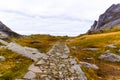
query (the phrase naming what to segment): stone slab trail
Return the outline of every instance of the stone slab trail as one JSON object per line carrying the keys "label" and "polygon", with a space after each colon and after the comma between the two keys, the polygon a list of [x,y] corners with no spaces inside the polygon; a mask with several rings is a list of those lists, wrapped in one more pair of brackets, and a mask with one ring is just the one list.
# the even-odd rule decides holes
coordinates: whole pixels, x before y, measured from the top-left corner
{"label": "stone slab trail", "polygon": [[87,80],[87,78],[82,70],[80,66],[81,65],[77,63],[76,59],[71,56],[70,55],[70,51],[68,47],[65,42],[58,42],[54,45],[53,46],[45,55],[45,53],[41,53],[35,48],[25,47],[13,42],[8,43],[8,42],[5,41],[0,39],[0,42],[5,45],[4,48],[6,48],[21,55],[31,59],[35,62],[33,64],[29,66],[28,71],[24,76],[22,79],[15,79],[18,80]]}
{"label": "stone slab trail", "polygon": [[[48,56],[42,58],[36,62],[37,63],[31,65],[28,70],[29,70],[24,77],[25,79],[36,80],[87,80],[87,79],[84,73],[80,67],[79,63],[78,65],[76,59],[72,58],[72,56],[70,56],[70,51],[65,42],[57,42],[47,53],[46,55]],[[36,75],[37,76],[33,75],[33,77],[30,75],[35,73]]]}

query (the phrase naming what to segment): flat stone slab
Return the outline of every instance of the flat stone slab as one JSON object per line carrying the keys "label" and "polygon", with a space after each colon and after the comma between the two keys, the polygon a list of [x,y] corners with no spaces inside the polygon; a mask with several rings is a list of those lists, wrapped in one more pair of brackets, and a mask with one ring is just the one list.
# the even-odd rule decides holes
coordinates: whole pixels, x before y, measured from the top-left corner
{"label": "flat stone slab", "polygon": [[36,65],[46,64],[44,63],[46,62],[42,59],[35,64]]}
{"label": "flat stone slab", "polygon": [[120,62],[120,56],[117,55],[113,53],[107,53],[100,55],[99,58],[100,59],[107,61],[114,62]]}
{"label": "flat stone slab", "polygon": [[42,73],[42,72],[39,67],[34,65],[33,63],[28,69],[29,70],[36,73]]}
{"label": "flat stone slab", "polygon": [[80,62],[80,66],[81,65],[85,67],[95,69],[99,69],[99,67],[94,64],[89,63],[85,62]]}
{"label": "flat stone slab", "polygon": [[35,78],[36,76],[36,74],[34,72],[30,71],[28,72],[27,72],[23,78],[26,79],[30,79],[31,80]]}
{"label": "flat stone slab", "polygon": [[97,51],[101,49],[99,48],[83,48],[82,50],[94,51]]}

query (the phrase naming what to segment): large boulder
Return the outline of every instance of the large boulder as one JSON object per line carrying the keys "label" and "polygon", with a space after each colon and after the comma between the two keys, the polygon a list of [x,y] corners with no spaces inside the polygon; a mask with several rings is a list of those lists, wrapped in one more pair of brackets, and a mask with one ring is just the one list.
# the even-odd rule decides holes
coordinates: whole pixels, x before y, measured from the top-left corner
{"label": "large boulder", "polygon": [[108,53],[110,52],[106,53],[105,53],[99,56],[99,59],[106,60],[104,61],[116,62],[120,62],[120,56],[113,53]]}
{"label": "large boulder", "polygon": [[95,21],[93,25],[92,24],[90,31],[89,29],[88,33],[102,30],[105,28],[114,28],[112,27],[120,25],[120,4],[114,4],[106,10],[105,13],[104,12],[101,16],[100,14],[98,21]]}

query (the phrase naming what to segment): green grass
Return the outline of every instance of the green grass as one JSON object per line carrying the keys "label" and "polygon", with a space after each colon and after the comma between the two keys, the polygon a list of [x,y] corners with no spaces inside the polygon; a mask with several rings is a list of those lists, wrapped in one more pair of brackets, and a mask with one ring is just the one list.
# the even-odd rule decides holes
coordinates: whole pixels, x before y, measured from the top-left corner
{"label": "green grass", "polygon": [[1,62],[0,63],[1,64],[0,67],[0,80],[13,80],[17,78],[22,78],[25,74],[27,71],[28,67],[32,62],[33,61],[29,59],[21,56],[22,55],[19,55],[16,53],[9,51],[11,50],[4,49],[0,49],[0,56],[4,56],[6,58],[5,61]]}

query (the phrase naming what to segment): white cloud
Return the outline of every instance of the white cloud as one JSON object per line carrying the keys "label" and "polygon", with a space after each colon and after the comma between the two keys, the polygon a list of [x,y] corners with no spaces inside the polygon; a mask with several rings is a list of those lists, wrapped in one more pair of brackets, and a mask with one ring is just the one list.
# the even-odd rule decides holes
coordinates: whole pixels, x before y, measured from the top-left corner
{"label": "white cloud", "polygon": [[86,0],[0,0],[0,17],[1,21],[2,21],[12,29],[23,34],[43,33],[48,33],[56,35],[78,35],[85,32],[89,29],[93,22],[93,20],[98,19],[99,15],[103,13],[108,7],[114,3],[116,3],[120,2],[120,0],[90,0],[92,1]]}

